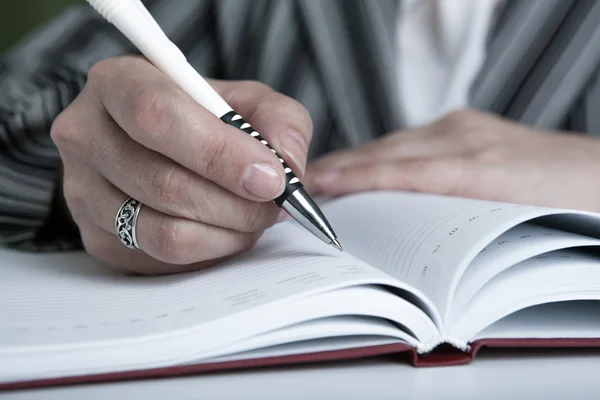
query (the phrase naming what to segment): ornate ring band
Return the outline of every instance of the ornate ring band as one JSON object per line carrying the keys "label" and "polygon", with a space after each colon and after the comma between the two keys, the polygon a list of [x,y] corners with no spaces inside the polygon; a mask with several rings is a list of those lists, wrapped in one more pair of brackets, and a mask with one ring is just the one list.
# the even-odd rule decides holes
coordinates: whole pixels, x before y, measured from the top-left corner
{"label": "ornate ring band", "polygon": [[115,227],[117,235],[122,243],[128,248],[133,249],[141,250],[137,242],[136,229],[136,223],[142,204],[137,200],[130,197],[122,204],[117,213],[115,220]]}

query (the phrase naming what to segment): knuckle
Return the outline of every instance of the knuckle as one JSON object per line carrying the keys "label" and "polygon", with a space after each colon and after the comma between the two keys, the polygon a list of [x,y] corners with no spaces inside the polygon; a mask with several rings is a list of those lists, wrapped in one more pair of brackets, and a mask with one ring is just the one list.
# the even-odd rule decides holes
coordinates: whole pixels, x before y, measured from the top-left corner
{"label": "knuckle", "polygon": [[497,135],[498,132],[486,125],[477,125],[472,128],[472,131],[476,132],[477,140],[479,144],[484,145],[488,147],[494,147],[503,143],[503,138],[506,135]]}
{"label": "knuckle", "polygon": [[191,262],[189,255],[184,247],[185,232],[181,221],[175,218],[164,216],[158,224],[152,236],[152,247],[159,258],[165,262],[176,265],[187,264]]}
{"label": "knuckle", "polygon": [[298,114],[303,115],[303,119],[302,119],[305,125],[305,130],[304,128],[303,133],[308,143],[312,142],[313,135],[313,131],[314,127],[313,123],[312,118],[308,110],[302,105],[300,105],[300,110]]}
{"label": "knuckle", "polygon": [[102,261],[106,261],[106,256],[105,247],[96,240],[85,240],[81,243],[83,243],[84,248],[87,253],[94,258]]}
{"label": "knuckle", "polygon": [[206,151],[202,154],[201,161],[203,165],[201,169],[206,178],[212,178],[220,175],[223,170],[233,161],[237,158],[232,155],[234,147],[227,140],[223,140],[219,135],[212,135],[211,139],[208,139],[208,143],[205,144]]}
{"label": "knuckle", "polygon": [[465,135],[470,135],[472,130],[473,114],[472,110],[466,109],[461,109],[452,112],[448,114],[439,121],[439,125],[441,128],[441,132],[447,134],[460,136]]}
{"label": "knuckle", "polygon": [[476,140],[480,134],[480,130],[474,122],[474,113],[470,110],[466,109],[462,109],[453,112],[441,119],[439,125],[440,125],[442,134],[450,135],[460,140],[467,141]]}
{"label": "knuckle", "polygon": [[481,142],[481,140],[484,136],[483,132],[475,129],[466,125],[464,125],[459,129],[455,132],[459,139],[465,142],[470,143]]}
{"label": "knuckle", "polygon": [[255,245],[261,236],[262,232],[263,231],[259,232],[254,232],[250,234],[245,236],[245,237],[241,242],[239,246],[238,253],[243,253],[248,251],[252,249]]}
{"label": "knuckle", "polygon": [[274,92],[267,96],[259,108],[260,109],[268,113],[273,113],[284,116],[294,121],[298,124],[301,131],[304,135],[308,135],[307,139],[310,139],[312,135],[313,125],[311,117],[308,111],[304,105],[296,100],[284,94]]}
{"label": "knuckle", "polygon": [[63,195],[69,209],[72,215],[75,220],[79,219],[82,212],[85,208],[85,190],[81,184],[77,180],[70,178],[64,180],[63,185]]}
{"label": "knuckle", "polygon": [[263,204],[258,202],[248,201],[245,206],[243,210],[242,214],[239,219],[239,231],[244,232],[256,232],[254,231],[265,229],[267,225],[264,218],[260,218],[263,216]]}
{"label": "knuckle", "polygon": [[475,111],[467,108],[462,108],[464,109],[459,109],[451,112],[442,119],[447,123],[445,124],[454,125],[460,126],[469,121],[473,119],[475,115]]}
{"label": "knuckle", "polygon": [[476,163],[485,164],[499,164],[503,162],[506,158],[506,149],[502,146],[487,146],[483,148],[476,151],[472,154],[472,158]]}
{"label": "knuckle", "polygon": [[99,235],[95,229],[91,229],[85,224],[79,226],[82,244],[85,251],[92,257],[102,261],[106,262],[108,257],[107,257],[110,253],[106,241]]}
{"label": "knuckle", "polygon": [[81,140],[81,132],[77,119],[78,117],[67,108],[55,118],[51,126],[50,133],[51,138],[59,150],[64,151],[72,150]]}
{"label": "knuckle", "polygon": [[84,230],[82,230],[82,244],[86,253],[87,253],[94,258],[103,260],[106,256],[106,252],[104,250],[104,246],[97,240],[90,239],[89,235],[86,235]]}
{"label": "knuckle", "polygon": [[254,98],[255,94],[260,94],[259,98],[273,91],[269,86],[259,81],[253,80],[243,80],[241,81],[237,81],[230,85],[228,85],[223,94],[227,101],[233,104],[238,104],[248,97],[248,94],[252,94]]}
{"label": "knuckle", "polygon": [[477,188],[483,187],[482,186],[481,178],[485,175],[482,172],[482,168],[477,168],[467,162],[458,162],[453,167],[449,174],[449,178],[453,183],[447,192],[448,195],[462,197],[477,197]]}
{"label": "knuckle", "polygon": [[95,85],[96,84],[104,81],[108,76],[112,75],[116,65],[116,58],[107,58],[96,63],[89,69],[88,76],[88,83]]}
{"label": "knuckle", "polygon": [[177,167],[171,168],[157,168],[151,175],[149,186],[151,194],[158,204],[162,204],[170,210],[179,214],[183,213],[186,201],[186,188],[188,187],[190,179],[189,175]]}
{"label": "knuckle", "polygon": [[264,93],[270,93],[274,90],[271,87],[264,83],[257,80],[246,80],[241,82],[240,89],[246,91]]}
{"label": "knuckle", "polygon": [[143,61],[141,57],[126,55],[124,56],[113,56],[99,61],[92,65],[88,72],[88,83],[95,87],[96,87],[105,83],[112,78],[117,78],[121,77],[123,72],[130,71],[135,65]]}
{"label": "knuckle", "polygon": [[305,108],[299,103],[290,97],[280,93],[276,92],[270,92],[262,98],[261,104],[256,108],[260,111],[266,111],[275,112],[281,114],[288,114],[293,115],[297,112],[301,112]]}
{"label": "knuckle", "polygon": [[[175,119],[173,103],[173,97],[169,90],[165,90],[154,85],[149,85],[135,91],[131,99],[131,116],[134,126],[138,128],[144,136],[147,135],[154,140],[164,142],[168,140],[168,136]],[[131,132],[134,136],[137,132]]]}

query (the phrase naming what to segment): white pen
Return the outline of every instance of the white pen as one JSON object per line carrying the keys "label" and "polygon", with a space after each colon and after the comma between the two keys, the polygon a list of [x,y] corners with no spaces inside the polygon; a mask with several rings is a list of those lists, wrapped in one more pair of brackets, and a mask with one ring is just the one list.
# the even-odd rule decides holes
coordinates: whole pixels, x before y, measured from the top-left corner
{"label": "white pen", "polygon": [[285,162],[259,133],[227,104],[187,61],[186,57],[180,50],[166,35],[140,0],[87,0],[87,2],[129,39],[152,64],[168,76],[201,105],[226,123],[240,129],[264,144],[279,158],[286,175],[286,186],[284,192],[273,201],[309,231],[326,243],[342,251],[342,248],[333,230],[316,203],[307,192],[300,181]]}

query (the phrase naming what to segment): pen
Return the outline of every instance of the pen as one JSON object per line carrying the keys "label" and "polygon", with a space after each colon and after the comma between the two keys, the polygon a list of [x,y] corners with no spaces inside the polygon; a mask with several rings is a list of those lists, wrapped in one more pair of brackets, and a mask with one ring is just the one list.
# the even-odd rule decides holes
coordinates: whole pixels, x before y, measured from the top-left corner
{"label": "pen", "polygon": [[256,139],[266,146],[277,156],[285,171],[286,185],[282,194],[274,200],[275,204],[284,210],[301,225],[321,240],[341,251],[343,250],[334,231],[318,206],[286,163],[257,131],[228,105],[188,62],[185,56],[180,50],[166,35],[140,0],[86,0],[92,7],[131,41],[152,64],[176,82],[193,98],[200,104],[219,118],[225,123],[240,129]]}

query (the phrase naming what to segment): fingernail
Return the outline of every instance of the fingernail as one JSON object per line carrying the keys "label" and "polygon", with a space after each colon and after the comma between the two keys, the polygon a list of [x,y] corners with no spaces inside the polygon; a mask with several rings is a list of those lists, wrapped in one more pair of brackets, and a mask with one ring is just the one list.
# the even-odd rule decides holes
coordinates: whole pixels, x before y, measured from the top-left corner
{"label": "fingernail", "polygon": [[280,173],[270,163],[258,163],[250,166],[245,172],[243,179],[243,185],[246,190],[255,196],[266,199],[273,199],[283,191],[284,180]]}
{"label": "fingernail", "polygon": [[285,210],[281,210],[278,217],[276,221],[276,224],[288,221],[292,218],[291,217]]}
{"label": "fingernail", "polygon": [[299,171],[300,173],[299,179],[303,176],[305,172],[305,163],[301,161],[306,158],[307,149],[307,145],[305,141],[300,134],[294,131],[287,131],[281,134],[280,141],[282,149],[287,156],[291,159]]}

